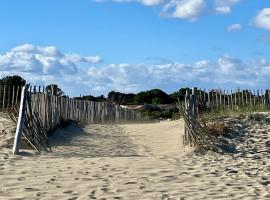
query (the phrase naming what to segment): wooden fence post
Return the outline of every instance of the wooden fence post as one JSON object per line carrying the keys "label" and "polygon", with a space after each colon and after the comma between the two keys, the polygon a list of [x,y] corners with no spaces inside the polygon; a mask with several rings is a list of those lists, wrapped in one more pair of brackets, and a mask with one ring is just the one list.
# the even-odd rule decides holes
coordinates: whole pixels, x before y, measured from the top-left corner
{"label": "wooden fence post", "polygon": [[22,89],[21,96],[20,107],[19,111],[19,115],[17,125],[15,137],[14,141],[13,150],[13,154],[17,154],[19,153],[19,149],[21,137],[24,126],[24,121],[26,106],[26,94],[29,87],[29,85],[25,85]]}
{"label": "wooden fence post", "polygon": [[3,96],[2,100],[3,98],[2,105],[2,111],[6,110],[5,109],[5,105],[6,93],[6,85],[4,85],[3,94]]}
{"label": "wooden fence post", "polygon": [[266,89],[265,94],[265,99],[264,104],[266,105],[264,105],[267,110],[269,106],[269,91],[270,90]]}
{"label": "wooden fence post", "polygon": [[196,91],[197,93],[197,88],[193,88],[192,91],[192,97],[191,95],[192,101],[192,111],[191,115],[192,113],[192,118],[196,119],[197,117],[198,111],[197,100]]}

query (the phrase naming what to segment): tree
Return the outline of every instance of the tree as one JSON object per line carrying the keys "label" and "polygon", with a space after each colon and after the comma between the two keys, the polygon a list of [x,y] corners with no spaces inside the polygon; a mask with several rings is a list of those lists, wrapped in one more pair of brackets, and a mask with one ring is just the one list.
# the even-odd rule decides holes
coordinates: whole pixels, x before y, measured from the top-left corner
{"label": "tree", "polygon": [[159,89],[152,89],[152,90],[141,92],[135,95],[134,100],[136,103],[140,103],[157,104],[169,104],[173,102],[170,96],[161,90]]}
{"label": "tree", "polygon": [[114,91],[112,91],[108,93],[108,101],[110,102],[114,102],[118,104],[132,104],[134,100],[133,97],[134,99],[135,94],[129,93],[127,94]]}
{"label": "tree", "polygon": [[59,88],[58,85],[54,84],[49,84],[51,85],[47,85],[45,88],[45,91],[49,94],[51,94],[57,96],[64,96],[65,92],[64,94],[64,90],[63,92],[62,89]]}
{"label": "tree", "polygon": [[171,94],[170,95],[170,96],[174,102],[177,102],[178,101],[178,97],[180,101],[182,101],[186,98],[185,97],[187,90],[190,94],[192,90],[189,88],[182,88],[177,91]]}
{"label": "tree", "polygon": [[0,84],[5,85],[11,85],[20,86],[24,86],[26,83],[25,79],[24,79],[21,77],[17,75],[13,75],[15,76],[7,76],[1,79],[0,80]]}
{"label": "tree", "polygon": [[85,96],[80,97],[76,97],[73,99],[80,100],[85,100],[99,102],[105,102],[106,101],[106,97],[105,99],[104,95],[97,96],[97,97],[91,95],[87,95]]}

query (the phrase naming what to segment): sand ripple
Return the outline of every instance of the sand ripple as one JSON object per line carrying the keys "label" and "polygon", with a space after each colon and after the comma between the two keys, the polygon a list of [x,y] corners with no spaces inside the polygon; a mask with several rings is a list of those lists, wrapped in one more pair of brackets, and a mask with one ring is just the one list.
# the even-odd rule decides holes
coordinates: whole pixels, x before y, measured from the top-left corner
{"label": "sand ripple", "polygon": [[185,149],[181,144],[182,121],[151,124],[121,125],[92,125],[82,128],[71,126],[60,131],[50,139],[53,146],[53,153],[45,154],[39,156],[28,154],[21,156],[10,156],[9,151],[3,148],[0,158],[0,199],[165,199],[270,199],[270,161],[269,157],[270,145],[270,126],[266,125],[262,127],[261,125],[245,128],[246,137],[237,143],[237,153],[232,155],[221,155],[209,152],[205,155],[199,156],[195,155],[191,149]]}

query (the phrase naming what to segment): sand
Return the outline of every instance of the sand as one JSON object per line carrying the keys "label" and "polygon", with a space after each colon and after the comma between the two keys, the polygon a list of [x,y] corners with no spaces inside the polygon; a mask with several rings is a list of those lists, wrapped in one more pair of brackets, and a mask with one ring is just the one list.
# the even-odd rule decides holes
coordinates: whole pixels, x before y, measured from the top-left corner
{"label": "sand", "polygon": [[25,152],[20,156],[12,156],[9,149],[1,149],[0,162],[0,199],[144,199],[270,199],[270,163],[269,156],[270,144],[269,125],[261,126],[252,126],[244,129],[247,137],[240,139],[237,147],[238,153],[231,155],[222,155],[210,152],[205,155],[196,155],[193,149],[182,147],[183,121],[176,121],[147,124],[119,125],[90,125],[83,128],[72,125],[55,133],[50,139],[53,149],[53,153],[46,153],[39,155]]}
{"label": "sand", "polygon": [[14,134],[16,130],[16,126],[15,122],[12,121],[6,113],[0,113],[0,147],[4,147],[11,148],[13,144],[14,138]]}

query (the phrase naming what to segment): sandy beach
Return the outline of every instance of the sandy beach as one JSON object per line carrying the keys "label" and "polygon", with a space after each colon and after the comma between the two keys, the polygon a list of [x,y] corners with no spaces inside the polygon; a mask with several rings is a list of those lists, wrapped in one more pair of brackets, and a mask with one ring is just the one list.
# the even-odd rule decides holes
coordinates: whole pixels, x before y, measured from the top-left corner
{"label": "sandy beach", "polygon": [[210,152],[204,155],[196,155],[192,148],[182,147],[183,121],[178,121],[144,124],[108,125],[91,125],[84,127],[72,125],[56,132],[50,137],[53,153],[44,153],[40,155],[35,155],[30,152],[24,152],[19,156],[13,156],[10,149],[1,148],[0,163],[0,199],[145,199],[252,199],[270,199],[270,161],[269,157],[270,145],[270,124],[264,124],[252,123],[248,126],[237,124],[246,135],[235,140],[237,153],[222,155]]}

